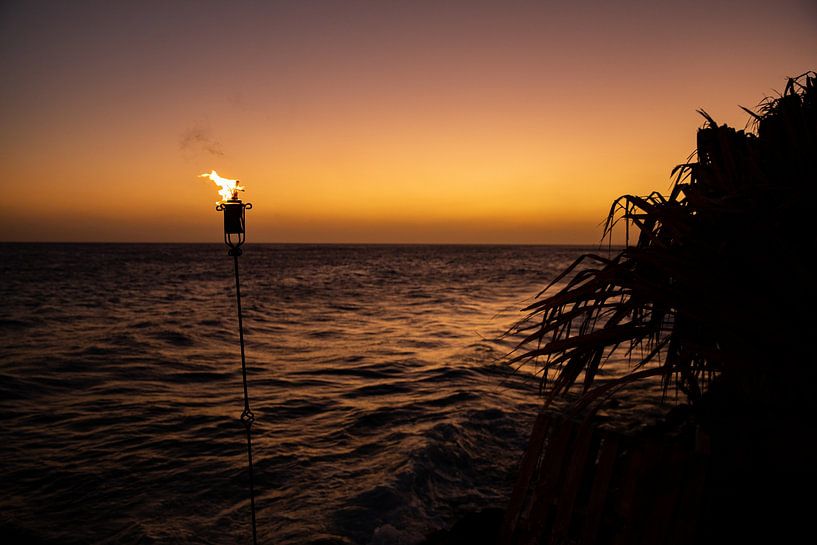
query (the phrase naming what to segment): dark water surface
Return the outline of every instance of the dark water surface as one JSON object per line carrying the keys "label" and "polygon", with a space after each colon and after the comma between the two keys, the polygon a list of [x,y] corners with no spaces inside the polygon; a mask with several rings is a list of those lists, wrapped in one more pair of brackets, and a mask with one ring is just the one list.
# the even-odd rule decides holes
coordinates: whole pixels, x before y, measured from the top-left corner
{"label": "dark water surface", "polygon": [[[535,381],[493,363],[507,348],[489,340],[519,316],[517,309],[582,250],[574,248],[473,246],[337,246],[249,244],[240,262],[251,401],[257,420],[254,429],[260,542],[267,543],[415,543],[430,531],[448,525],[466,510],[504,504],[537,402]],[[245,443],[239,417],[243,403],[231,257],[219,245],[18,245],[2,244],[0,330],[0,523],[58,543],[248,543],[249,525]]]}

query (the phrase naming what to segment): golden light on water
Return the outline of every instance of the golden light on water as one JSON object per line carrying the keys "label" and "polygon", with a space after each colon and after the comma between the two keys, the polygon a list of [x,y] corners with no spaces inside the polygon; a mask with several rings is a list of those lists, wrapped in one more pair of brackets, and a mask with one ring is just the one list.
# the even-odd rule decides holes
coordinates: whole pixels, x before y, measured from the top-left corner
{"label": "golden light on water", "polygon": [[234,200],[238,199],[238,191],[244,191],[244,187],[238,185],[238,180],[230,179],[221,177],[215,170],[211,170],[211,172],[202,174],[198,177],[203,177],[208,178],[221,188],[218,191],[223,200],[217,202],[216,204],[232,199]]}

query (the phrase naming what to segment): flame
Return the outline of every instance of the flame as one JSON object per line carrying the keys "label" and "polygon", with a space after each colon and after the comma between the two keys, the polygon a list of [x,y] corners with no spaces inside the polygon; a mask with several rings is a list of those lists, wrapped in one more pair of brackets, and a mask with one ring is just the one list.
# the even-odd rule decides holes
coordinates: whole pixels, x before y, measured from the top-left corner
{"label": "flame", "polygon": [[217,202],[216,204],[229,200],[238,200],[238,191],[244,191],[244,187],[238,185],[238,180],[229,179],[219,176],[215,170],[213,170],[209,173],[202,174],[198,177],[203,177],[211,179],[214,183],[220,187],[219,193],[223,200]]}

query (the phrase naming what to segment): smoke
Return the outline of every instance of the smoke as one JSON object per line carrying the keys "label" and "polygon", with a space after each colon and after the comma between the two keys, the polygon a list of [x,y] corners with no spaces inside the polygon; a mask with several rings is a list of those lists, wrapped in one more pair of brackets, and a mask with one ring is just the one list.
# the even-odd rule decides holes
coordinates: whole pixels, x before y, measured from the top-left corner
{"label": "smoke", "polygon": [[183,132],[180,137],[179,142],[179,148],[186,157],[191,158],[202,155],[215,156],[223,156],[225,155],[220,141],[213,136],[209,127],[201,124],[196,124]]}

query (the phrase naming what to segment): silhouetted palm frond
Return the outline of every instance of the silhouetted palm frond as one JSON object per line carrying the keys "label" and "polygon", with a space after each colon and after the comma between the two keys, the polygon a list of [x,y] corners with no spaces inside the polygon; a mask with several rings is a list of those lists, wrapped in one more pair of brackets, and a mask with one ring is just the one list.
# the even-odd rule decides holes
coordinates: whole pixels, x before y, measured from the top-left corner
{"label": "silhouetted palm frond", "polygon": [[[814,371],[809,347],[817,302],[814,271],[809,263],[817,247],[813,223],[817,213],[817,74],[810,72],[790,80],[782,96],[764,101],[755,114],[754,133],[722,126],[701,109],[706,122],[697,134],[697,159],[673,168],[674,183],[669,195],[622,196],[613,203],[604,226],[604,237],[623,223],[627,232],[625,248],[612,258],[588,254],[579,258],[548,286],[526,310],[527,316],[510,330],[519,343],[508,359],[511,364],[534,363],[542,374],[549,400],[581,382],[585,404],[625,383],[658,374],[665,390],[675,386],[694,402],[716,381],[729,381],[734,389],[754,395]],[[629,374],[602,386],[595,384],[597,373],[611,354],[623,352],[636,359]]]}

